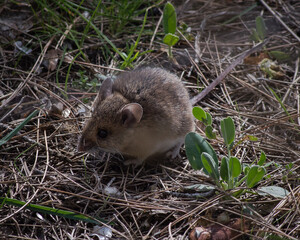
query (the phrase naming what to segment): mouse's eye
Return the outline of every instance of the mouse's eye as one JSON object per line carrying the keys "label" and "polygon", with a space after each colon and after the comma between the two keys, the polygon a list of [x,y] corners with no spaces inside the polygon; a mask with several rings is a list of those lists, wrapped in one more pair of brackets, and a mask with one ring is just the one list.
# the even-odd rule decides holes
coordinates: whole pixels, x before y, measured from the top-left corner
{"label": "mouse's eye", "polygon": [[107,131],[103,129],[99,129],[98,132],[98,137],[102,139],[105,139],[107,137],[108,133]]}

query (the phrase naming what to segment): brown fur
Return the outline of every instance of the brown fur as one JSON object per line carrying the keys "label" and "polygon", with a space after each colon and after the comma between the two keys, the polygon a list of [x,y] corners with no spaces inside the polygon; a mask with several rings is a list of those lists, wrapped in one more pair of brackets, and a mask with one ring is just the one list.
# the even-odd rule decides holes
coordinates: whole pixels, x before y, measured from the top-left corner
{"label": "brown fur", "polygon": [[[122,73],[112,82],[106,81],[101,87],[98,95],[95,101],[91,119],[89,119],[84,128],[78,146],[79,151],[103,150],[132,157],[127,163],[132,163],[139,164],[154,155],[173,150],[172,157],[177,154],[186,134],[194,129],[191,103],[187,92],[180,80],[174,75],[162,69],[146,67],[137,69],[129,72]],[[142,118],[137,117],[141,112],[137,107],[138,115],[134,110],[132,114],[133,124],[128,127],[123,121],[127,118],[122,110],[126,105],[134,103],[141,107],[142,111]],[[98,135],[99,128],[107,131],[108,135],[105,139],[100,139]]]}

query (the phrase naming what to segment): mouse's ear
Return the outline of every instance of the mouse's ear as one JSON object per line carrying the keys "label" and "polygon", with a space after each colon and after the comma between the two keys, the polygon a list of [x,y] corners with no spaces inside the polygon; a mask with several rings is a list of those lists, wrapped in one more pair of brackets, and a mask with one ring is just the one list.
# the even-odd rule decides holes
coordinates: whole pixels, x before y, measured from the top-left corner
{"label": "mouse's ear", "polygon": [[112,88],[113,82],[111,78],[106,78],[108,79],[105,79],[103,83],[101,85],[98,95],[101,101],[102,101],[112,94]]}
{"label": "mouse's ear", "polygon": [[122,124],[126,127],[132,127],[139,123],[143,115],[143,109],[141,105],[137,103],[129,103],[123,107],[121,111],[122,117]]}

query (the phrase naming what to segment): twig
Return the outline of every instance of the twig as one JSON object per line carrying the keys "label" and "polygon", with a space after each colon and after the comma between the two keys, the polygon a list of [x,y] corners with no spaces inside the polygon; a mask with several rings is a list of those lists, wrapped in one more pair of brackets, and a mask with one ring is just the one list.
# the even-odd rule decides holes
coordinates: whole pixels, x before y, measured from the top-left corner
{"label": "twig", "polygon": [[149,49],[151,49],[156,35],[159,27],[163,18],[163,16],[162,14],[157,24],[152,37],[150,42]]}
{"label": "twig", "polygon": [[284,103],[286,99],[289,95],[292,88],[300,79],[300,77],[297,77],[299,68],[299,57],[298,57],[295,64],[296,66],[295,65],[295,70],[293,80],[291,84],[290,84],[288,89],[283,98],[282,103]]}
{"label": "twig", "polygon": [[19,102],[8,112],[0,119],[0,123],[3,122],[4,119],[8,116],[18,107],[19,107],[19,106],[24,100],[25,96],[23,96]]}
{"label": "twig", "polygon": [[201,100],[218,85],[232,70],[234,68],[245,58],[255,52],[261,49],[268,41],[269,40],[265,40],[265,41],[258,44],[249,50],[244,52],[219,75],[215,80],[200,93],[191,99],[192,106],[193,105],[194,105]]}
{"label": "twig", "polygon": [[179,192],[169,191],[165,191],[164,194],[169,195],[173,197],[186,198],[205,198],[212,197],[215,193],[215,189],[213,189],[206,192],[189,193],[185,192]]}
{"label": "twig", "polygon": [[285,28],[287,28],[285,29],[289,32],[300,42],[300,39],[294,31],[289,28],[282,20],[278,15],[278,13],[274,11],[273,10],[264,0],[260,0],[260,1],[267,9],[283,26]]}
{"label": "twig", "polygon": [[46,177],[47,171],[48,173],[49,159],[49,153],[48,144],[46,130],[44,130],[44,138],[45,142],[46,154],[46,161],[44,173],[41,181],[41,185],[43,183]]}

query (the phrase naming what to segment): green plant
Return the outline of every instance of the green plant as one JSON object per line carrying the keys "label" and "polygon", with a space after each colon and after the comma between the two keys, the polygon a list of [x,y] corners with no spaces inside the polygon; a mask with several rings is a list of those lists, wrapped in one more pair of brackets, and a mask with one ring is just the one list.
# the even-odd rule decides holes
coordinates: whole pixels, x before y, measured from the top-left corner
{"label": "green plant", "polygon": [[[228,155],[222,157],[220,167],[217,155],[211,145],[201,136],[195,132],[191,132],[186,135],[185,142],[187,157],[191,165],[195,170],[199,170],[203,169],[204,172],[212,178],[217,186],[225,190],[234,189],[240,186],[244,183],[248,188],[252,188],[262,180],[266,173],[265,165],[266,159],[266,154],[262,151],[257,164],[253,163],[249,165],[245,164],[241,164],[240,160],[231,153],[234,147],[235,133],[235,126],[232,118],[228,117],[221,121],[221,134],[227,149]],[[199,107],[194,107],[193,112],[194,116],[205,124],[209,129],[207,136],[211,136],[211,130],[212,120],[211,115]],[[241,190],[234,193],[235,196],[239,196],[247,190]],[[256,139],[250,137],[246,139],[254,140]]]}
{"label": "green plant", "polygon": [[291,123],[295,124],[294,120],[293,119],[285,106],[282,100],[281,99],[271,87],[269,87],[269,89],[275,97],[276,99],[279,103],[282,108],[286,114],[286,115],[290,117],[289,120]]}
{"label": "green plant", "polygon": [[258,4],[256,3],[254,3],[254,4],[250,6],[240,13],[241,14],[236,15],[233,17],[227,20],[223,23],[221,24],[224,25],[228,24],[236,20],[237,19],[241,19],[241,17],[247,14],[255,8],[256,8]]}
{"label": "green plant", "polygon": [[[257,16],[255,20],[255,22],[256,28],[253,28],[252,30],[251,39],[255,41],[256,42],[263,42],[265,39],[267,35],[267,31],[263,17],[259,16]],[[280,61],[288,60],[290,58],[289,54],[287,54],[281,51],[273,50],[275,51],[269,51],[267,52],[270,57]]]}
{"label": "green plant", "polygon": [[145,14],[142,27],[137,38],[135,42],[131,47],[126,50],[128,50],[128,54],[123,53],[123,60],[124,60],[121,66],[121,69],[124,69],[128,67],[132,67],[132,65],[131,63],[139,57],[149,52],[150,51],[146,51],[141,53],[138,51],[134,54],[135,51],[137,47],[145,27],[147,17],[148,13],[148,8],[145,13]]}
{"label": "green plant", "polygon": [[128,31],[128,26],[133,26],[135,29],[135,24],[141,20],[138,20],[140,15],[144,15],[147,10],[147,8],[151,6],[156,1],[148,1],[146,2],[142,0],[113,0],[106,3],[105,2],[102,4],[103,14],[109,21],[108,28],[110,33],[117,37],[121,34]]}
{"label": "green plant", "polygon": [[4,144],[8,141],[20,131],[30,120],[38,114],[39,110],[34,110],[30,115],[13,130],[8,134],[0,140],[0,146]]}
{"label": "green plant", "polygon": [[87,75],[86,71],[82,70],[80,70],[75,74],[79,77],[73,79],[72,84],[74,87],[82,89],[88,91],[86,90],[93,92],[97,92],[97,87],[99,87],[100,83],[99,84],[99,80],[97,77],[91,78]]}
{"label": "green plant", "polygon": [[251,36],[254,41],[259,42],[263,42],[265,40],[266,34],[266,29],[265,25],[264,20],[261,16],[259,16],[255,18],[256,28],[254,29],[252,29],[252,34]]}
{"label": "green plant", "polygon": [[25,202],[10,198],[4,197],[0,197],[0,207],[1,207],[5,204],[20,207],[24,207],[22,206],[26,205],[25,208],[37,212],[44,214],[58,216],[65,217],[65,218],[79,221],[88,222],[86,223],[101,224],[101,222],[107,223],[106,222],[106,221],[102,219],[98,219],[94,218],[78,213],[73,212],[45,206],[34,204],[28,204]]}
{"label": "green plant", "polygon": [[194,39],[193,33],[192,35],[191,33],[191,29],[185,22],[181,21],[180,20],[179,25],[177,29],[177,31],[181,33],[184,37],[185,38],[189,41],[193,41]]}
{"label": "green plant", "polygon": [[178,42],[179,38],[177,35],[175,35],[176,30],[177,26],[177,21],[176,12],[174,6],[169,2],[167,2],[164,7],[163,14],[163,26],[165,37],[164,35],[163,41],[167,46],[168,44],[168,55],[171,59],[173,57],[172,52],[172,46],[173,46]]}
{"label": "green plant", "polygon": [[[146,52],[141,53],[136,50],[137,46],[144,31],[146,16],[149,9],[159,3],[154,0],[146,2],[141,0],[101,1],[89,1],[91,2],[81,1],[77,2],[65,0],[55,1],[50,4],[43,0],[37,0],[35,5],[30,5],[33,15],[43,28],[37,28],[36,32],[40,40],[48,39],[54,36],[59,36],[63,35],[65,37],[64,42],[72,44],[72,49],[67,49],[79,53],[73,59],[68,70],[69,73],[74,62],[78,58],[82,58],[88,62],[88,57],[84,51],[87,43],[95,42],[95,37],[100,44],[99,48],[103,59],[108,61],[112,58],[116,58],[115,52],[121,59],[122,68],[131,67],[131,63]],[[132,43],[132,45],[125,54],[119,46],[110,40],[113,34],[114,37],[124,34],[133,36],[138,34],[138,40]],[[140,23],[143,22],[142,30],[140,30]],[[105,31],[101,31],[101,22]],[[68,83],[68,77],[64,82]],[[66,31],[66,24],[68,27],[68,31]],[[145,15],[144,19],[140,17]]]}
{"label": "green plant", "polygon": [[193,115],[199,120],[206,126],[205,131],[206,136],[210,139],[214,139],[216,138],[216,134],[217,133],[213,132],[212,122],[212,118],[211,115],[203,110],[202,108],[198,107],[194,107],[193,110]]}

